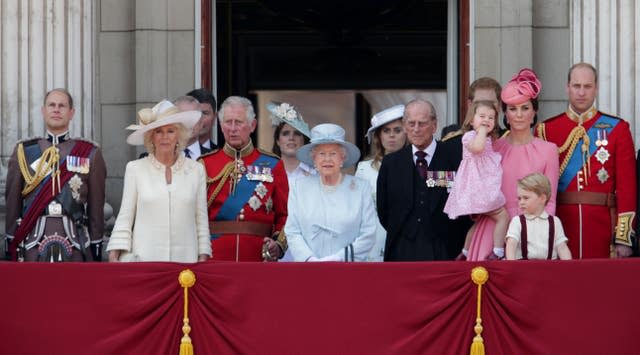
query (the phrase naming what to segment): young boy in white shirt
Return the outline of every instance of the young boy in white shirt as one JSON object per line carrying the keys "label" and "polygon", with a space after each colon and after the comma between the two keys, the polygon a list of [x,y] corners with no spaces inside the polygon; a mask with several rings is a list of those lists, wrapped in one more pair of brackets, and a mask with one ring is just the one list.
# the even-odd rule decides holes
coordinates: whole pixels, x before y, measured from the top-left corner
{"label": "young boy in white shirt", "polygon": [[566,260],[571,259],[571,253],[567,245],[568,240],[564,232],[560,219],[547,213],[544,208],[548,202],[551,192],[550,180],[540,173],[535,173],[526,176],[518,181],[518,187],[517,192],[519,204],[522,214],[518,216],[513,217],[509,225],[506,238],[506,260],[531,259],[558,259]]}

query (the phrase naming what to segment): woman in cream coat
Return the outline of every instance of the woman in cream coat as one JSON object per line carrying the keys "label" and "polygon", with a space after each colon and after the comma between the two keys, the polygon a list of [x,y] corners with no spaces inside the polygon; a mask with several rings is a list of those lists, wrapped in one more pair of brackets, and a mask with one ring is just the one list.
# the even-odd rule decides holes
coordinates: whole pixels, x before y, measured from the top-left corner
{"label": "woman in cream coat", "polygon": [[[371,145],[371,151],[369,159],[361,161],[357,166],[355,176],[362,178],[368,181],[371,187],[375,206],[376,189],[378,173],[384,155],[394,152],[404,147],[406,143],[406,135],[403,129],[401,121],[404,113],[404,105],[396,105],[380,112],[374,115],[371,120],[371,126],[367,133],[367,137],[368,141]],[[383,261],[386,236],[386,232],[377,219],[376,221],[377,226],[376,233],[376,242],[367,261]]]}
{"label": "woman in cream coat", "polygon": [[134,145],[144,144],[150,154],[146,157],[130,162],[126,166],[122,204],[107,249],[110,261],[163,261],[186,262],[206,261],[211,255],[211,247],[206,204],[206,192],[205,173],[202,165],[190,159],[185,158],[182,152],[200,115],[198,111],[180,111],[168,101],[162,101],[151,109],[143,109],[138,114],[139,124],[127,128],[136,130],[126,139],[128,143]]}

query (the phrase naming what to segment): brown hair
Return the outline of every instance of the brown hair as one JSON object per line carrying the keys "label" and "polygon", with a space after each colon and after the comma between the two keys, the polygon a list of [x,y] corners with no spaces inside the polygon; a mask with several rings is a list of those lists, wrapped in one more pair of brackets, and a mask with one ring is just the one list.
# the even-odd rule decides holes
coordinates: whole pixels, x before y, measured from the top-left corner
{"label": "brown hair", "polygon": [[538,173],[533,173],[528,175],[523,178],[518,180],[517,184],[519,188],[523,189],[523,190],[532,192],[539,196],[544,194],[546,197],[545,205],[547,204],[550,198],[551,194],[551,186],[550,181],[545,175]]}
{"label": "brown hair", "polygon": [[[281,152],[280,148],[277,143],[280,136],[280,134],[285,124],[288,124],[285,122],[280,122],[276,127],[274,131],[272,150],[272,152],[278,156],[279,157],[281,157]],[[308,144],[310,142],[310,138],[305,135],[301,133],[300,132],[301,136],[302,134],[304,145]],[[294,128],[295,132],[299,132],[299,131]]]}
{"label": "brown hair", "polygon": [[73,109],[73,99],[71,95],[66,89],[62,88],[54,88],[46,93],[43,102],[43,106],[46,106],[46,101],[49,95],[54,92],[58,92],[63,94],[67,96],[69,105],[69,109]]}
{"label": "brown hair", "polygon": [[475,97],[475,93],[477,89],[489,89],[493,90],[496,94],[496,99],[500,102],[501,92],[501,86],[495,79],[488,77],[482,77],[477,79],[469,86],[468,100],[473,101]]}
{"label": "brown hair", "polygon": [[463,124],[461,129],[463,132],[467,132],[473,129],[472,124],[473,119],[479,107],[486,107],[490,108],[495,111],[494,120],[494,127],[491,132],[488,132],[488,135],[495,139],[499,138],[499,131],[498,114],[499,112],[494,102],[486,100],[481,100],[472,103],[466,115],[465,120]]}
{"label": "brown hair", "polygon": [[584,62],[580,62],[571,66],[571,67],[568,72],[567,81],[567,83],[569,83],[571,79],[571,75],[574,69],[581,68],[585,68],[590,69],[593,73],[595,78],[595,82],[597,85],[598,81],[598,74],[597,70],[594,66],[589,63]]}

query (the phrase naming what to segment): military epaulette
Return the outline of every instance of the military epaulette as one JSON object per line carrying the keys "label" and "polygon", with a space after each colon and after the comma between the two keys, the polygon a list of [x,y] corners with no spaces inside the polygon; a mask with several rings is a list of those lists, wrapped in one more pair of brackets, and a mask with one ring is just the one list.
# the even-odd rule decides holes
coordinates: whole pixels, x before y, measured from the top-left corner
{"label": "military epaulette", "polygon": [[36,137],[30,137],[22,139],[16,142],[16,145],[20,144],[27,145],[27,146],[30,145],[37,143],[40,139],[41,140],[46,138],[40,136]]}
{"label": "military epaulette", "polygon": [[545,128],[545,124],[546,123],[543,122],[539,123],[535,126],[533,131],[535,136],[543,140],[547,141]]}
{"label": "military epaulette", "polygon": [[275,154],[271,152],[264,150],[260,148],[258,148],[258,151],[262,154],[272,157],[279,160],[280,158]]}
{"label": "military epaulette", "polygon": [[622,121],[626,121],[624,119],[615,115],[614,115],[600,111],[602,115],[604,115],[611,118],[617,119]]}
{"label": "military epaulette", "polygon": [[199,161],[206,157],[214,154],[221,150],[216,148],[209,152],[203,154],[199,156],[198,161]]}
{"label": "military epaulette", "polygon": [[442,138],[441,141],[444,142],[453,138],[463,135],[464,132],[462,130],[458,130],[456,131],[450,132],[445,135],[446,136]]}
{"label": "military epaulette", "polygon": [[73,137],[72,139],[86,142],[91,144],[98,148],[100,148],[99,144],[96,142],[92,140],[80,137]]}

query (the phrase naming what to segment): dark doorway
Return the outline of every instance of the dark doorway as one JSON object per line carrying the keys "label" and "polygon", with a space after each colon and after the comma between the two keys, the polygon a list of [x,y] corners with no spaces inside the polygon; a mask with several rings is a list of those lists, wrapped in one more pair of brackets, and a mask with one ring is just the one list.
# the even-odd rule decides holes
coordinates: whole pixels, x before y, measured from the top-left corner
{"label": "dark doorway", "polygon": [[[256,90],[356,90],[379,89],[447,89],[447,0],[222,0],[216,2],[217,84],[218,97],[222,99],[231,95],[251,96]],[[366,130],[371,113],[365,102],[359,101],[355,119],[357,131]],[[358,132],[357,137],[363,137],[363,132]]]}

